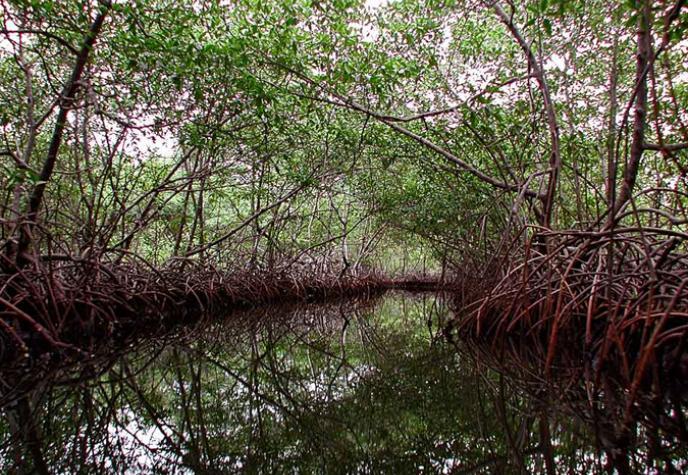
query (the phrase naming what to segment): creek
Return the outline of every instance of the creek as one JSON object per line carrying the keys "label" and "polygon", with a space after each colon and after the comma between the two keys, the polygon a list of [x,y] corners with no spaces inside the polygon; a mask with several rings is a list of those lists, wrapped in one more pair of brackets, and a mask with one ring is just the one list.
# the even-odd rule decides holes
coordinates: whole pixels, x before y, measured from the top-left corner
{"label": "creek", "polygon": [[640,395],[629,410],[624,401],[625,388],[615,386],[613,377],[588,378],[578,361],[560,362],[546,378],[524,348],[485,349],[470,342],[449,340],[443,331],[453,312],[445,296],[429,293],[390,292],[378,299],[349,299],[323,303],[264,307],[229,314],[222,320],[177,328],[157,337],[104,349],[86,360],[58,365],[40,361],[3,371],[0,399],[0,472],[5,473],[415,473],[629,473],[683,473],[688,469],[685,394],[678,390]]}

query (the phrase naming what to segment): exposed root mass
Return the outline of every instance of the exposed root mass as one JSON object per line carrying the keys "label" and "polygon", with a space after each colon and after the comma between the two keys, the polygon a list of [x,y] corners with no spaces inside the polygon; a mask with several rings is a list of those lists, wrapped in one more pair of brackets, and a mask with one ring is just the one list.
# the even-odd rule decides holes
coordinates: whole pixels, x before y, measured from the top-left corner
{"label": "exposed root mass", "polygon": [[224,272],[208,267],[172,267],[161,270],[130,264],[105,264],[87,260],[75,261],[52,266],[35,267],[0,276],[0,361],[18,356],[51,352],[86,352],[95,345],[107,339],[121,339],[135,332],[151,332],[172,324],[196,322],[204,318],[211,318],[233,308],[243,308],[259,304],[290,301],[313,301],[342,296],[369,295],[393,288],[429,288],[432,279],[415,278],[396,281],[375,273],[360,274],[351,276],[327,275],[293,271],[271,272],[255,271]]}
{"label": "exposed root mass", "polygon": [[629,385],[633,393],[651,374],[650,368],[659,365],[681,374],[687,373],[688,365],[684,355],[688,328],[688,259],[681,237],[662,230],[619,230],[615,232],[585,233],[551,233],[545,236],[547,245],[533,244],[528,248],[523,258],[506,269],[500,282],[483,296],[467,306],[462,305],[452,326],[464,335],[469,335],[498,344],[509,338],[524,338],[532,344],[543,346],[546,357],[543,362],[546,370],[550,370],[563,346],[573,348],[597,370],[613,368]]}

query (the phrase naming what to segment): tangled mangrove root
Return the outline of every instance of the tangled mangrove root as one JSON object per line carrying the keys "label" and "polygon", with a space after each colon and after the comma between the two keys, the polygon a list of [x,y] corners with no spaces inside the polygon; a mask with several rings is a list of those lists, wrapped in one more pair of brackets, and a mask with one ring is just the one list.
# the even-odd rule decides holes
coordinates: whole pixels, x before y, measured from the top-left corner
{"label": "tangled mangrove root", "polygon": [[654,364],[683,375],[688,369],[685,348],[688,325],[688,256],[685,251],[683,235],[665,230],[641,230],[628,228],[604,232],[589,232],[547,233],[532,241],[521,260],[506,268],[500,282],[485,295],[457,311],[458,316],[451,326],[460,333],[495,343],[503,343],[505,338],[525,338],[530,344],[543,346],[545,355],[544,368],[549,372],[563,346],[572,347],[598,371],[604,368],[618,370],[633,394],[647,377]]}
{"label": "tangled mangrove root", "polygon": [[[84,353],[106,339],[118,341],[135,333],[150,333],[168,325],[193,322],[219,315],[230,309],[283,301],[312,301],[341,296],[375,294],[396,286],[396,282],[374,273],[345,276],[316,274],[305,271],[244,271],[230,272],[187,264],[181,269],[179,263],[157,271],[144,263],[104,263],[93,260],[75,260],[29,267],[7,274],[0,274],[0,361],[13,358],[50,352]],[[413,286],[414,281],[400,281],[401,286]],[[418,286],[427,284],[419,280]]]}

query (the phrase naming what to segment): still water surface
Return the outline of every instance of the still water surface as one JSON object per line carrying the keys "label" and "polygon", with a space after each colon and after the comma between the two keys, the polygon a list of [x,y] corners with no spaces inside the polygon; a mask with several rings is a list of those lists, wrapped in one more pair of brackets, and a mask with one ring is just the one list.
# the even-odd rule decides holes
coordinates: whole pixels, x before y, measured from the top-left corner
{"label": "still water surface", "polygon": [[0,436],[0,473],[12,473],[584,473],[685,473],[688,469],[685,397],[679,393],[643,395],[629,410],[624,402],[625,390],[606,377],[590,382],[576,363],[559,367],[546,379],[519,349],[505,349],[497,354],[464,342],[449,342],[442,332],[452,314],[440,295],[392,293],[378,300],[349,300],[326,304],[273,307],[232,314],[221,322],[180,329],[170,334],[116,350],[106,349],[91,360],[64,367],[17,369],[2,377]]}

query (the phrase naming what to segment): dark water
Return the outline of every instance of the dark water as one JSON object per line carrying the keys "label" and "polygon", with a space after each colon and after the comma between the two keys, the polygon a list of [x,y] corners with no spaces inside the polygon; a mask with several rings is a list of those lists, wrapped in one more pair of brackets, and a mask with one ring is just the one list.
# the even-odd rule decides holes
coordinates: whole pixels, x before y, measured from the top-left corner
{"label": "dark water", "polygon": [[614,473],[684,473],[688,468],[685,401],[679,393],[641,394],[629,405],[627,390],[605,377],[593,381],[575,364],[560,364],[548,379],[521,348],[509,348],[496,354],[468,344],[448,342],[442,331],[451,314],[440,296],[391,294],[378,301],[346,301],[325,305],[273,308],[231,315],[223,322],[183,330],[118,351],[105,350],[87,363],[50,369],[37,366],[26,371],[10,371],[2,377],[0,436],[0,472],[7,473]]}

